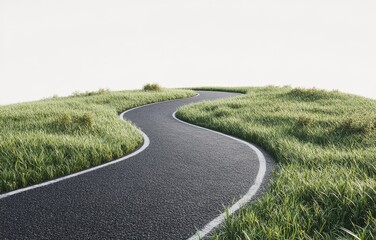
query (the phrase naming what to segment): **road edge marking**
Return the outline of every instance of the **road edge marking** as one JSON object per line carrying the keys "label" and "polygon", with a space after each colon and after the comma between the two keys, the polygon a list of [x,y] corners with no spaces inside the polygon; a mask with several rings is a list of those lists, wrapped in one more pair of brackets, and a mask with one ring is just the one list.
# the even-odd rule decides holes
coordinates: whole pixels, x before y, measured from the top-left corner
{"label": "road edge marking", "polygon": [[[0,200],[11,196],[31,190],[49,185],[65,180],[84,174],[94,171],[125,160],[134,156],[140,153],[146,149],[150,145],[150,140],[148,136],[134,124],[133,124],[136,129],[141,132],[143,139],[143,145],[135,151],[129,154],[117,159],[112,160],[109,162],[87,169],[61,177],[26,187],[11,191],[6,193],[0,194]],[[125,114],[136,109],[156,104],[164,103],[181,99],[173,99],[159,102],[156,102],[139,106],[123,111],[119,116],[121,120],[128,121],[124,117]],[[180,98],[183,99],[187,99],[197,97],[201,94],[197,93],[195,96],[187,98]]]}
{"label": "road edge marking", "polygon": [[259,189],[262,183],[265,176],[266,170],[266,160],[264,154],[254,145],[250,143],[235,137],[216,131],[195,125],[184,121],[177,118],[176,115],[177,109],[172,115],[174,119],[184,124],[215,133],[237,141],[246,145],[252,149],[256,154],[258,158],[259,164],[259,169],[257,174],[253,185],[249,189],[245,195],[233,205],[229,208],[227,212],[224,212],[215,218],[192,236],[187,240],[198,240],[204,237],[208,234],[215,228],[224,222],[226,215],[230,216],[231,215],[238,210],[252,199]]}

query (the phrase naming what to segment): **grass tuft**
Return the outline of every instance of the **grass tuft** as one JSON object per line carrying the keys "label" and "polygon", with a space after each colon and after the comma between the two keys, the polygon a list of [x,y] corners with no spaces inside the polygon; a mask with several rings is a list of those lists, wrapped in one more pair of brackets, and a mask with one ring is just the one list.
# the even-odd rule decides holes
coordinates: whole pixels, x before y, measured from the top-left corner
{"label": "grass tuft", "polygon": [[90,113],[86,113],[84,114],[77,119],[80,126],[80,127],[85,128],[90,128],[90,129],[94,127],[95,121],[93,115]]}
{"label": "grass tuft", "polygon": [[348,134],[363,134],[363,135],[367,134],[371,134],[372,132],[375,128],[375,120],[373,120],[357,116],[359,117],[348,117],[341,122],[339,124],[337,128],[338,131]]}
{"label": "grass tuft", "polygon": [[161,91],[162,89],[162,88],[159,84],[153,83],[155,84],[147,84],[143,86],[143,90],[146,91]]}
{"label": "grass tuft", "polygon": [[73,92],[71,96],[74,97],[81,97],[88,96],[101,95],[110,93],[110,90],[109,89],[101,88],[97,91],[91,91],[81,92],[77,91]]}
{"label": "grass tuft", "polygon": [[306,116],[299,116],[298,120],[297,121],[297,126],[300,127],[304,127],[308,126],[313,125],[314,121],[315,120],[311,118]]}

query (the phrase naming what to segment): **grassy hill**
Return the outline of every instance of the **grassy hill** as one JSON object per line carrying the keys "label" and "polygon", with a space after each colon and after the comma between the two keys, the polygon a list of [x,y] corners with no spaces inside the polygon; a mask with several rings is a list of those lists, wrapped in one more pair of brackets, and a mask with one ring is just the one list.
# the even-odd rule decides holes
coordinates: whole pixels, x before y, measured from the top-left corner
{"label": "grassy hill", "polygon": [[97,92],[77,93],[70,97],[54,98],[33,102],[0,106],[0,193],[38,183],[75,172],[113,160],[135,150],[143,141],[140,132],[129,122],[121,120],[118,115],[121,111],[145,104],[167,100],[189,97],[195,95],[194,91],[183,90],[137,91],[126,91],[110,92],[106,90],[101,90]]}
{"label": "grassy hill", "polygon": [[241,92],[246,94],[236,98],[199,103],[183,107],[177,113],[177,117],[191,123],[226,133],[259,145],[269,152],[279,164],[266,194],[258,200],[227,219],[223,227],[213,239],[333,239],[337,238],[356,239],[376,239],[376,101],[335,91],[281,87],[257,87],[251,88],[199,88],[203,90],[216,90]]}

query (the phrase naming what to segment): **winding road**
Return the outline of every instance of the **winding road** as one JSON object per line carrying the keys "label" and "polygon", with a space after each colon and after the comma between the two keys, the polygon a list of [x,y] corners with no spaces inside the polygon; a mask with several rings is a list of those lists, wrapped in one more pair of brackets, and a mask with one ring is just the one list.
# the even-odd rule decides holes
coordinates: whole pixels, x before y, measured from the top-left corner
{"label": "winding road", "polygon": [[259,184],[258,194],[264,188],[271,171],[272,160],[266,155],[266,167],[262,182],[257,183],[260,170],[259,157],[254,149],[236,140],[177,121],[172,115],[178,107],[194,102],[230,97],[239,95],[234,93],[199,91],[200,95],[194,98],[182,99],[150,105],[128,111],[123,116],[139,127],[150,139],[149,145],[137,154],[124,160],[56,182],[0,198],[0,239],[188,239],[223,212],[225,206],[231,206],[249,192],[251,187]]}

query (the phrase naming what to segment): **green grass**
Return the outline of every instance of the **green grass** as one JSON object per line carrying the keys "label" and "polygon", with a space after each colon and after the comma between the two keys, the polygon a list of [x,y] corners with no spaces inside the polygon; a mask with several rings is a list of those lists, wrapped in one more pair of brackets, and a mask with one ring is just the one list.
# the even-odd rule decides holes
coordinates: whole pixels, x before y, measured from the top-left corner
{"label": "green grass", "polygon": [[[256,88],[243,88],[219,89],[246,93],[246,95],[230,99],[199,103],[184,107],[177,112],[177,117],[189,122],[229,134],[259,145],[272,155],[280,165],[274,173],[267,192],[259,199],[243,208],[237,213],[227,218],[223,226],[212,239],[376,239],[376,101],[335,91],[330,91],[284,87],[258,87]],[[206,90],[220,90],[217,88],[206,88]]]}
{"label": "green grass", "polygon": [[61,98],[57,97],[34,102],[0,106],[0,192],[4,192],[49,180],[107,162],[122,156],[136,149],[143,141],[140,133],[130,122],[121,120],[117,114],[127,109],[150,103],[193,96],[195,92],[186,90],[161,90],[157,92],[135,91],[125,91],[111,92],[105,89],[101,89],[97,92],[75,93],[70,97]]}

